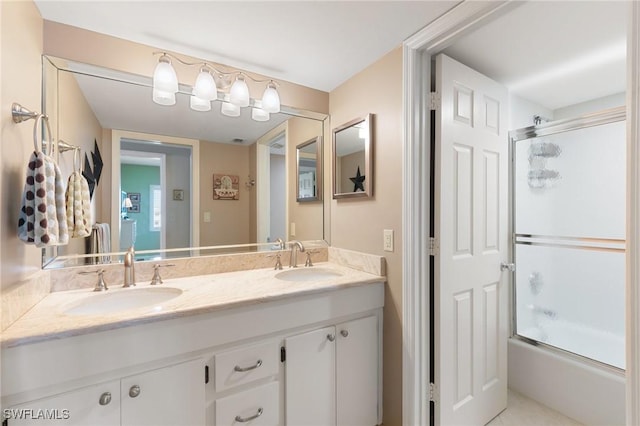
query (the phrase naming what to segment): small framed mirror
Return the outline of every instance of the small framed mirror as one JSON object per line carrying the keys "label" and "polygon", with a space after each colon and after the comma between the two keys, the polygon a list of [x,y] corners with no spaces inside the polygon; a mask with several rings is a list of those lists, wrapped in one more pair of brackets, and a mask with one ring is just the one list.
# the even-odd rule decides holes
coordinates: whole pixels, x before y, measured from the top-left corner
{"label": "small framed mirror", "polygon": [[296,193],[298,202],[316,201],[321,200],[321,166],[320,162],[321,154],[321,137],[315,137],[296,146],[297,160],[297,188]]}
{"label": "small framed mirror", "polygon": [[373,115],[369,114],[366,116],[357,118],[332,130],[333,136],[333,198],[371,197],[373,193],[373,136],[372,127]]}

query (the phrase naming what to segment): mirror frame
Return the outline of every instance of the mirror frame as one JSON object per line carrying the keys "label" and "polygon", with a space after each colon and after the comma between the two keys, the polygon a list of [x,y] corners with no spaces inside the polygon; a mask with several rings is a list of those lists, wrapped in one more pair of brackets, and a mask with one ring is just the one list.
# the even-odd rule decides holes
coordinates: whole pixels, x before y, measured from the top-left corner
{"label": "mirror frame", "polygon": [[[354,198],[367,198],[373,196],[373,145],[374,141],[373,134],[373,114],[370,113],[365,116],[356,118],[342,125],[332,129],[332,189],[333,199]],[[364,182],[364,192],[339,192],[336,173],[337,157],[337,141],[336,135],[341,131],[355,126],[361,123],[365,123],[366,136],[364,141],[365,147],[365,155],[364,174],[366,178]]]}
{"label": "mirror frame", "polygon": [[[305,202],[322,201],[322,195],[322,136],[317,136],[297,145],[296,148],[296,202]],[[315,196],[300,198],[300,155],[301,149],[314,143],[316,143],[316,159]]]}

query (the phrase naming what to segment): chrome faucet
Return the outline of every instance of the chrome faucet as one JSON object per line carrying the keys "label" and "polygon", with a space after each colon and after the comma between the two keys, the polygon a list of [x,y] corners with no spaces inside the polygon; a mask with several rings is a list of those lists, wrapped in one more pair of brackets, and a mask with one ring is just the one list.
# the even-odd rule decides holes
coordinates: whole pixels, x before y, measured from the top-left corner
{"label": "chrome faucet", "polygon": [[291,248],[289,267],[292,268],[290,267],[296,268],[297,266],[297,255],[296,248],[301,252],[305,252],[305,249],[303,245],[300,241],[295,240],[289,242],[290,250]]}
{"label": "chrome faucet", "polygon": [[126,288],[137,285],[135,283],[135,258],[134,260],[135,254],[134,248],[135,247],[131,246],[126,253],[124,257],[124,283],[123,287]]}

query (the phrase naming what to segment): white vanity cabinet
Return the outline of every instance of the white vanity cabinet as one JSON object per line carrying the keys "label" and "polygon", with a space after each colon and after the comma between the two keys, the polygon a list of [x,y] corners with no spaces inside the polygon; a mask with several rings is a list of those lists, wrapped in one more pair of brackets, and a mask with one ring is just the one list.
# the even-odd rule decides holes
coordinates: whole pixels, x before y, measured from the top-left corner
{"label": "white vanity cabinet", "polygon": [[86,387],[59,395],[30,402],[12,408],[11,417],[7,422],[8,426],[38,425],[93,426],[140,426],[147,425],[151,426],[198,425],[204,424],[204,386],[203,363],[199,359],[153,370],[120,379]]}
{"label": "white vanity cabinet", "polygon": [[380,343],[377,316],[372,315],[362,318],[292,336],[285,339],[286,354],[285,389],[286,425],[349,426],[353,425],[372,426],[379,423],[378,401],[379,395],[379,357]]}
{"label": "white vanity cabinet", "polygon": [[58,410],[59,417],[64,417],[62,410],[69,410],[68,418],[53,421],[8,419],[7,425],[136,426],[142,425],[167,426],[294,426],[309,425],[372,426],[380,423],[381,328],[384,287],[383,282],[369,282],[282,298],[174,318],[10,346],[2,348],[2,408],[13,408]]}
{"label": "white vanity cabinet", "polygon": [[121,379],[121,426],[164,426],[187,425],[202,425],[205,421],[205,388],[204,365],[200,359],[190,361],[128,377]]}
{"label": "white vanity cabinet", "polygon": [[[16,426],[39,425],[46,426],[55,425],[84,426],[88,425],[97,426],[112,426],[120,423],[120,381],[116,380],[105,383],[98,384],[46,398],[18,405],[10,408],[7,422],[7,426]],[[7,415],[6,409],[3,414]]]}

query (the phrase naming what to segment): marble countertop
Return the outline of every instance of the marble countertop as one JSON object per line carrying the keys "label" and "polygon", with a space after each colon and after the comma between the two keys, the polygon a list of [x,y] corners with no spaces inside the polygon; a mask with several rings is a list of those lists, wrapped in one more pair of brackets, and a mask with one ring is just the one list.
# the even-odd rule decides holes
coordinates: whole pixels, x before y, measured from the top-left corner
{"label": "marble countertop", "polygon": [[[287,281],[274,277],[279,273],[287,270],[260,269],[180,278],[166,279],[162,285],[152,286],[147,283],[140,283],[134,288],[124,288],[120,285],[112,284],[107,292],[96,292],[86,289],[57,292],[51,293],[3,332],[0,341],[3,348],[131,326],[135,325],[240,307],[294,297],[308,295],[355,286],[385,281],[385,277],[364,272],[334,263],[317,263],[313,268],[298,268],[299,270],[328,269],[337,272],[339,276],[317,280],[299,281]],[[155,288],[176,288],[182,290],[181,294],[163,303],[104,314],[72,315],[65,312],[93,298],[119,293],[133,292],[150,287]]]}

